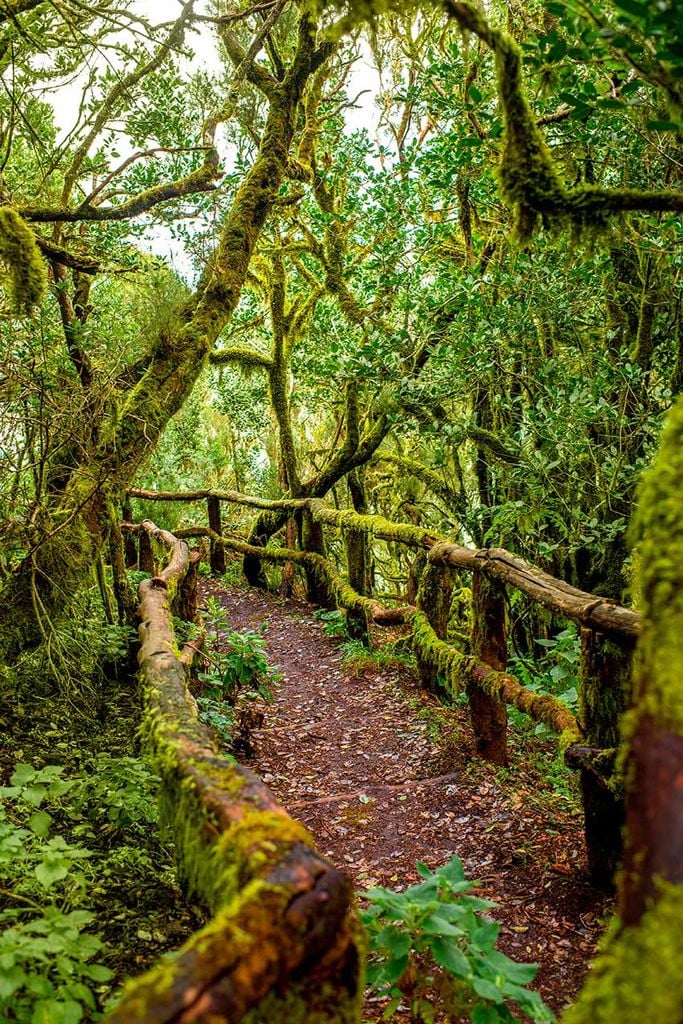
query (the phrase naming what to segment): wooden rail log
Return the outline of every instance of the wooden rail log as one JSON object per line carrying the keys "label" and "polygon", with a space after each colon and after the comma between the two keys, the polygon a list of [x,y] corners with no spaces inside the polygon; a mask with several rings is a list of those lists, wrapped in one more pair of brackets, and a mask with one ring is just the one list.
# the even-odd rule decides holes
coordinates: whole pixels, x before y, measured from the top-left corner
{"label": "wooden rail log", "polygon": [[144,697],[144,739],[162,779],[162,815],[175,836],[179,874],[188,892],[200,897],[215,917],[185,945],[172,963],[161,965],[128,986],[118,1007],[107,1018],[108,1024],[189,1024],[202,1021],[233,1022],[300,1024],[308,1020],[349,1024],[360,1019],[360,937],[352,906],[352,888],[349,879],[318,854],[306,829],[280,809],[270,791],[249,771],[216,755],[211,732],[198,721],[195,704],[187,689],[185,666],[176,654],[170,614],[171,595],[178,591],[190,560],[185,542],[145,521],[142,531],[171,547],[171,558],[165,570],[140,585],[140,676]]}
{"label": "wooden rail log", "polygon": [[514,706],[560,735],[563,744],[579,743],[582,735],[579,724],[566,705],[551,695],[537,693],[525,688],[513,675],[498,671],[475,657],[466,655],[452,645],[440,639],[433,630],[425,614],[412,608],[408,616],[413,624],[413,645],[421,658],[430,661],[442,676],[447,690],[455,697],[469,681],[493,698]]}
{"label": "wooden rail log", "polygon": [[429,559],[459,568],[478,570],[488,577],[513,586],[535,601],[559,615],[581,625],[601,632],[607,635],[636,639],[640,630],[640,614],[611,600],[582,591],[548,574],[501,548],[476,550],[459,546],[446,541],[441,541],[430,549]]}
{"label": "wooden rail log", "polygon": [[[552,576],[502,548],[474,549],[460,546],[409,523],[395,523],[381,516],[357,514],[351,510],[340,511],[329,507],[320,499],[309,498],[272,500],[251,497],[238,492],[209,489],[186,492],[161,492],[137,489],[128,492],[130,496],[154,501],[200,501],[211,497],[259,509],[300,511],[307,509],[315,521],[346,530],[363,531],[378,539],[429,551],[429,561],[467,570],[477,570],[487,577],[515,587],[533,600],[559,615],[588,628],[599,631],[608,636],[635,639],[640,631],[641,614],[610,599],[584,592]],[[262,548],[254,548],[260,555]]]}
{"label": "wooden rail log", "polygon": [[137,488],[132,488],[127,492],[129,497],[150,501],[181,502],[192,502],[205,501],[211,498],[245,506],[264,510],[283,509],[302,509],[307,507],[308,499],[284,499],[274,500],[248,496],[236,491],[216,489],[200,489],[192,491],[160,491]]}

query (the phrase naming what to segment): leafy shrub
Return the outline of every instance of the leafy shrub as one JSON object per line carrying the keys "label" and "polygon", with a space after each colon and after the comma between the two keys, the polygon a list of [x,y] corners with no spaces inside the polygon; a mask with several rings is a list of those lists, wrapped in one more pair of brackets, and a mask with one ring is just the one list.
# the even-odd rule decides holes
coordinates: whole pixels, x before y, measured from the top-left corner
{"label": "leafy shrub", "polygon": [[248,717],[245,713],[246,705],[258,698],[271,702],[274,690],[282,676],[268,662],[263,631],[236,631],[231,628],[226,610],[211,597],[207,603],[206,618],[210,633],[215,635],[202,650],[203,670],[198,672],[197,677],[202,686],[197,702],[201,720],[216,730],[228,746],[232,746],[239,731],[244,732]]}
{"label": "leafy shrub", "polygon": [[474,1024],[502,1024],[517,1020],[507,1004],[514,1004],[535,1022],[551,1022],[555,1017],[536,992],[526,989],[538,970],[535,965],[517,963],[496,949],[499,925],[485,916],[483,912],[496,905],[490,901],[468,894],[475,883],[466,880],[462,863],[455,855],[445,866],[433,871],[419,861],[416,867],[423,881],[400,893],[382,888],[372,888],[364,894],[370,905],[361,915],[370,939],[368,985],[391,998],[384,1017],[392,1017],[404,1001],[409,1004],[413,1022],[431,1024],[437,1011],[446,1014],[449,1021],[456,1022],[466,1015]]}
{"label": "leafy shrub", "polygon": [[[539,638],[534,642],[545,650],[534,662],[518,657],[511,659],[510,670],[527,688],[533,691],[553,694],[571,710],[577,712],[579,685],[580,639],[575,625],[571,624],[551,639]],[[549,730],[541,724],[535,727],[536,734],[544,734]]]}

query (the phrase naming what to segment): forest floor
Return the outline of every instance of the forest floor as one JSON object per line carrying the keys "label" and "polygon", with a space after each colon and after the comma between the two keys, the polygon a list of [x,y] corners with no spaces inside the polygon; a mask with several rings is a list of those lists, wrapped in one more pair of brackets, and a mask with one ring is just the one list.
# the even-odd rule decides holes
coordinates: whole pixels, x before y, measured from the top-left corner
{"label": "forest floor", "polygon": [[[232,629],[264,630],[269,660],[284,676],[260,728],[253,731],[250,766],[262,777],[286,809],[308,827],[322,853],[347,870],[360,890],[376,885],[402,890],[417,881],[416,860],[437,868],[456,854],[464,863],[467,877],[480,883],[477,893],[499,904],[492,914],[502,924],[498,947],[514,959],[541,965],[534,986],[556,1013],[572,1000],[581,984],[611,908],[610,898],[587,882],[580,806],[558,757],[556,743],[511,730],[511,768],[500,770],[472,757],[472,741],[465,708],[447,708],[420,687],[409,667],[386,658],[344,659],[343,638],[328,635],[308,605],[254,590],[226,590],[214,581],[203,580],[202,598],[215,597],[227,611]],[[379,1019],[380,1007],[369,1001],[366,1020]]]}

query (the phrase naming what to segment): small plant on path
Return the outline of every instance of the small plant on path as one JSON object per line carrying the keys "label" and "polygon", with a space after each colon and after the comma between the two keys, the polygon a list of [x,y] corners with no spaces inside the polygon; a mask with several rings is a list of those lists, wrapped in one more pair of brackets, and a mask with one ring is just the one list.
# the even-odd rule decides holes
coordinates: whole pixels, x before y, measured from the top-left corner
{"label": "small plant on path", "polygon": [[245,730],[248,718],[245,714],[245,705],[259,698],[268,702],[272,701],[274,691],[282,677],[275,667],[269,664],[265,648],[264,625],[260,631],[236,631],[231,628],[227,612],[216,599],[210,597],[207,603],[206,622],[211,638],[202,651],[203,669],[197,677],[203,688],[197,699],[201,719],[217,731],[229,747],[233,745],[236,733]]}
{"label": "small plant on path", "polygon": [[370,938],[369,986],[390,998],[383,1017],[390,1020],[404,1003],[409,1006],[414,1024],[433,1024],[437,1011],[454,1024],[464,1016],[474,1024],[506,1024],[517,1019],[507,1004],[512,1003],[535,1022],[553,1022],[554,1016],[537,993],[526,988],[536,975],[537,965],[517,963],[495,948],[500,926],[482,913],[496,906],[490,901],[469,894],[474,884],[466,879],[462,862],[455,855],[446,865],[433,871],[420,861],[416,867],[423,881],[402,892],[373,887],[363,894],[370,906],[360,913]]}

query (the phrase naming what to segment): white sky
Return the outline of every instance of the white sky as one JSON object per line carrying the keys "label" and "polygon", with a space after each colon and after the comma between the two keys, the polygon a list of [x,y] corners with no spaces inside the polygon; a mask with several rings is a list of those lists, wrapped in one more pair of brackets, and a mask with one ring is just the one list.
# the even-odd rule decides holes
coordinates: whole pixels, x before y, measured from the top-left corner
{"label": "white sky", "polygon": [[[380,115],[374,101],[379,89],[379,78],[370,61],[361,57],[351,75],[348,90],[353,98],[363,90],[367,90],[358,101],[358,109],[348,109],[345,114],[348,132],[363,128],[372,132]],[[181,69],[190,74],[201,67],[209,73],[220,73],[221,67],[214,31],[208,23],[199,23],[196,31],[187,32],[185,43],[194,53],[192,60],[180,60]],[[82,75],[44,97],[54,106],[56,123],[61,137],[65,138],[73,127],[77,117],[83,89],[90,69],[84,66]],[[167,228],[157,225],[139,244],[170,261],[178,272],[187,278],[192,276],[192,264],[181,243],[172,238]],[[176,0],[137,0],[132,11],[154,26],[171,22],[179,15],[181,4]],[[216,140],[225,171],[229,170],[233,155],[227,147],[221,145],[221,130],[219,126]],[[122,161],[133,152],[122,137],[115,145]],[[195,9],[197,14],[207,14],[208,0],[198,0]],[[102,66],[108,57],[101,56]]]}

